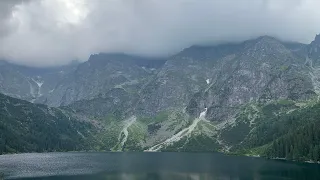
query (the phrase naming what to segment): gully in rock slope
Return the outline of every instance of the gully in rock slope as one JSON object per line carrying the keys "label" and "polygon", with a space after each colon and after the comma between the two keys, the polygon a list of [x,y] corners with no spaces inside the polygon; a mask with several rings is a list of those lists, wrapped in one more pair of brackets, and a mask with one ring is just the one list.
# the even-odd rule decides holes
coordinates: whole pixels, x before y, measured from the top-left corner
{"label": "gully in rock slope", "polygon": [[182,130],[170,138],[161,143],[156,145],[152,147],[145,151],[153,152],[158,151],[167,146],[179,141],[180,140],[184,137],[189,137],[197,125],[201,120],[205,120],[205,117],[207,112],[207,108],[206,107],[204,111],[200,113],[199,117],[194,120],[192,124],[188,127]]}
{"label": "gully in rock slope", "polygon": [[124,146],[127,141],[129,134],[128,129],[132,124],[136,122],[136,118],[137,117],[133,116],[131,117],[127,120],[125,122],[124,128],[122,130],[119,135],[118,140],[120,144],[120,147],[121,149],[117,149],[121,151],[122,150],[123,150]]}

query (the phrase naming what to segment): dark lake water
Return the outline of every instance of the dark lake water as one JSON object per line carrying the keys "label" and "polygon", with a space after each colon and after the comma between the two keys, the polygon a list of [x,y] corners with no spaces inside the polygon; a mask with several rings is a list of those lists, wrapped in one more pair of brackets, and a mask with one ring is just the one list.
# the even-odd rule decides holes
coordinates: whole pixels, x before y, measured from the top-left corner
{"label": "dark lake water", "polygon": [[207,180],[211,179],[218,180],[287,180],[291,179],[304,180],[320,180],[320,165],[289,162],[277,160],[268,160],[260,158],[229,156],[216,153],[51,153],[35,154],[4,155],[0,156],[0,174],[3,173],[5,179],[23,179],[56,180],[80,180],[84,179],[93,180],[98,180],[102,179],[113,180],[119,179],[128,180],[178,180],[182,179],[193,180]]}

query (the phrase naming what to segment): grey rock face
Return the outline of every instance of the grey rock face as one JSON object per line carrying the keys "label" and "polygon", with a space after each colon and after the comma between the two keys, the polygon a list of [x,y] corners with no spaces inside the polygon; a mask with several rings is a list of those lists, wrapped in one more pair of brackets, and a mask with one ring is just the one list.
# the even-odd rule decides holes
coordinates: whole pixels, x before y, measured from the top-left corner
{"label": "grey rock face", "polygon": [[111,115],[116,117],[118,119],[124,119],[133,113],[134,108],[135,104],[139,97],[129,93],[124,89],[122,88],[113,88],[104,94],[92,99],[88,100],[82,100],[72,103],[65,108],[70,109],[72,109],[75,113],[84,115],[88,115],[91,117],[107,117]]}
{"label": "grey rock face", "polygon": [[180,53],[170,58],[155,77],[148,83],[145,86],[141,91],[142,98],[141,98],[137,108],[138,112],[145,114],[152,115],[170,109],[183,109],[187,107],[189,102],[193,95],[209,87],[211,81],[214,81],[216,77],[211,75],[217,74],[218,68],[212,68],[219,63],[217,62],[220,58],[238,51],[241,48],[237,45],[222,45],[220,46],[207,47],[195,46],[186,49]]}
{"label": "grey rock face", "polygon": [[24,67],[2,62],[0,66],[0,92],[15,97],[30,101],[30,102],[41,103],[56,107],[62,105],[67,105],[73,102],[86,99],[92,99],[102,94],[102,95],[114,88],[121,88],[130,93],[137,93],[141,88],[157,70],[160,67],[165,63],[162,59],[150,59],[119,54],[97,54],[90,57],[89,61],[78,65],[72,65],[63,67],[42,69]]}
{"label": "grey rock face", "polygon": [[315,40],[311,42],[311,44],[307,46],[308,58],[312,59],[313,61],[313,65],[319,66],[320,64],[320,34],[318,35],[316,35]]}
{"label": "grey rock face", "polygon": [[73,71],[75,66],[71,65],[55,68],[33,68],[15,65],[3,61],[0,65],[0,92],[10,96],[18,98],[32,102],[44,103],[43,97],[50,95],[50,94],[58,82],[62,80],[65,75]]}
{"label": "grey rock face", "polygon": [[67,105],[73,102],[85,99],[91,99],[101,94],[106,93],[113,88],[122,88],[127,91],[134,92],[138,91],[142,85],[147,81],[149,76],[153,74],[153,68],[148,68],[140,64],[135,63],[138,61],[144,61],[136,57],[119,54],[99,54],[97,55],[92,55],[88,61],[78,66],[74,73],[70,74],[61,81],[47,99],[47,104],[52,106]]}
{"label": "grey rock face", "polygon": [[[171,108],[178,108],[184,107],[190,98],[192,94],[198,91],[205,86],[206,75],[202,73],[204,68],[199,62],[193,59],[173,59],[168,61],[156,76],[148,83],[145,86],[141,91],[141,98],[137,108],[137,110],[144,114],[153,115],[162,111],[167,110]],[[195,71],[198,73],[193,73]]]}
{"label": "grey rock face", "polygon": [[36,92],[34,89],[35,86],[31,80],[11,67],[6,63],[1,65],[0,66],[0,92],[4,93],[11,96],[31,101],[34,97]]}
{"label": "grey rock face", "polygon": [[304,60],[297,57],[279,41],[270,37],[261,37],[255,40],[244,42],[242,45],[244,50],[231,56],[225,57],[216,65],[212,68],[217,68],[217,74],[213,74],[216,80],[212,82],[211,86],[200,94],[196,94],[191,101],[189,109],[202,109],[201,103],[208,107],[207,119],[222,121],[232,118],[235,114],[241,105],[251,102],[260,102],[265,103],[272,100],[279,99],[306,100],[316,95],[312,82],[309,75],[309,70],[304,64]]}

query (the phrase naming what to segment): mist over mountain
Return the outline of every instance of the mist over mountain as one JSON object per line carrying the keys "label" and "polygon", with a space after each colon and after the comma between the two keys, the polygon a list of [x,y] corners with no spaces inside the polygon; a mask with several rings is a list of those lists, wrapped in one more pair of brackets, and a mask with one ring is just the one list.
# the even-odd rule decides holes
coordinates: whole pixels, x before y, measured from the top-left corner
{"label": "mist over mountain", "polygon": [[124,1],[102,0],[1,0],[0,5],[0,59],[4,59],[14,63],[37,67],[64,65],[73,60],[86,61],[91,54],[103,52],[108,53],[119,52],[147,57],[166,57],[178,53],[183,49],[193,45],[215,45],[223,43],[237,43],[264,35],[269,35],[284,41],[295,41],[309,44],[312,40],[314,35],[319,32],[320,24],[318,8],[320,4],[318,0],[223,0],[204,1],[192,0],[165,0],[161,1],[153,0]]}

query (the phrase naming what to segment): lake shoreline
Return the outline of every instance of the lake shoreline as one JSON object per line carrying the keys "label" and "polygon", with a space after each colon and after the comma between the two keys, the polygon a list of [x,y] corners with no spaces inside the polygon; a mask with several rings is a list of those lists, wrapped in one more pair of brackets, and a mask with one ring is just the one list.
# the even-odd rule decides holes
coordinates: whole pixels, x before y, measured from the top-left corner
{"label": "lake shoreline", "polygon": [[0,157],[6,155],[14,155],[33,154],[42,154],[61,153],[186,153],[205,154],[219,154],[227,156],[244,157],[259,158],[268,160],[272,160],[290,162],[300,163],[311,164],[320,164],[320,161],[316,162],[315,162],[311,160],[307,161],[303,161],[291,160],[283,158],[270,158],[258,155],[243,154],[233,153],[218,152],[208,151],[201,152],[193,151],[180,151],[182,152],[176,151],[159,151],[155,152],[151,151],[97,151],[92,150],[88,151],[59,151],[39,152],[31,152],[15,153],[11,153],[1,154]]}

